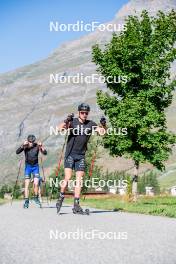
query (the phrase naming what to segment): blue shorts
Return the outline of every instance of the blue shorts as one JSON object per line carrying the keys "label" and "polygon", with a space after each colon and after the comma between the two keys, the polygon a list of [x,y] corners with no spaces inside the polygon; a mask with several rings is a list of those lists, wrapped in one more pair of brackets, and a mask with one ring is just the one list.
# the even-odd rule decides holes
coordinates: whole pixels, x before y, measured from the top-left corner
{"label": "blue shorts", "polygon": [[31,174],[32,174],[34,178],[39,178],[40,176],[39,169],[39,165],[37,164],[33,165],[29,164],[26,163],[25,168],[25,179],[29,179],[31,178]]}

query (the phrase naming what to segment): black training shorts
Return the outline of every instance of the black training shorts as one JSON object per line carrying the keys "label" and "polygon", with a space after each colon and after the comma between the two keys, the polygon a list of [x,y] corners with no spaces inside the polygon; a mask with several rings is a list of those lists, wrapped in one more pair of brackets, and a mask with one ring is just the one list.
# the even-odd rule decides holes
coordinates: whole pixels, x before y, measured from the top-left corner
{"label": "black training shorts", "polygon": [[64,163],[64,168],[69,168],[76,171],[85,171],[85,157],[77,158],[79,157],[74,157],[69,155],[69,156],[65,158]]}

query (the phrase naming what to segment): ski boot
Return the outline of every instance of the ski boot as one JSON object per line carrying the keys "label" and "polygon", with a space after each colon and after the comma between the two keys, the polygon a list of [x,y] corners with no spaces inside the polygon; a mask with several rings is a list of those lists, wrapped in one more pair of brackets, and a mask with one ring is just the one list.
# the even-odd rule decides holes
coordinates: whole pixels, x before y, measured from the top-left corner
{"label": "ski boot", "polygon": [[42,208],[42,206],[38,196],[35,196],[33,200],[38,207]]}
{"label": "ski boot", "polygon": [[65,197],[60,196],[57,201],[56,203],[57,213],[58,215],[60,211],[60,209],[61,209],[64,198]]}
{"label": "ski boot", "polygon": [[29,199],[28,198],[26,199],[25,200],[23,207],[25,209],[29,208]]}
{"label": "ski boot", "polygon": [[79,204],[80,203],[75,203],[73,209],[72,209],[74,214],[89,215],[89,209],[85,209],[85,211],[83,210]]}

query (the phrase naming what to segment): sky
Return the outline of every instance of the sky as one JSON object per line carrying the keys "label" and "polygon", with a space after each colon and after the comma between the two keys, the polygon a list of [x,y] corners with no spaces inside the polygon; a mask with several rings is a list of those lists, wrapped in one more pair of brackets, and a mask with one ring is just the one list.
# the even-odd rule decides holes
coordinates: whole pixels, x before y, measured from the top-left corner
{"label": "sky", "polygon": [[111,21],[117,12],[129,0],[60,0],[0,0],[0,73],[8,72],[19,67],[30,64],[45,58],[50,54],[64,42],[78,38],[83,35],[88,34],[87,32],[75,32],[71,31],[61,32],[50,32],[49,27],[50,21],[57,21],[64,24],[75,23],[82,20],[84,24],[96,21],[101,23]]}

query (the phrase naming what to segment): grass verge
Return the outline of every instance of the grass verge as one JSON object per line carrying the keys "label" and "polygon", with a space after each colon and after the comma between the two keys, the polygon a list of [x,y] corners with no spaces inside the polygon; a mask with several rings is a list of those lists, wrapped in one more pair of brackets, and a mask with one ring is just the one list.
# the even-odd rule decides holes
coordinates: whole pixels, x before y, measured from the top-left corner
{"label": "grass verge", "polygon": [[[165,196],[145,197],[139,197],[137,202],[129,202],[124,198],[115,195],[115,196],[104,197],[100,197],[94,198],[88,197],[84,200],[85,199],[81,199],[81,205],[84,206],[100,209],[112,210],[126,212],[138,213],[145,214],[161,216],[165,216],[169,217],[176,218],[176,197]],[[66,202],[72,203],[72,199],[68,198],[70,199],[66,199]]]}
{"label": "grass verge", "polygon": [[5,202],[5,200],[0,198],[0,205],[4,204]]}

